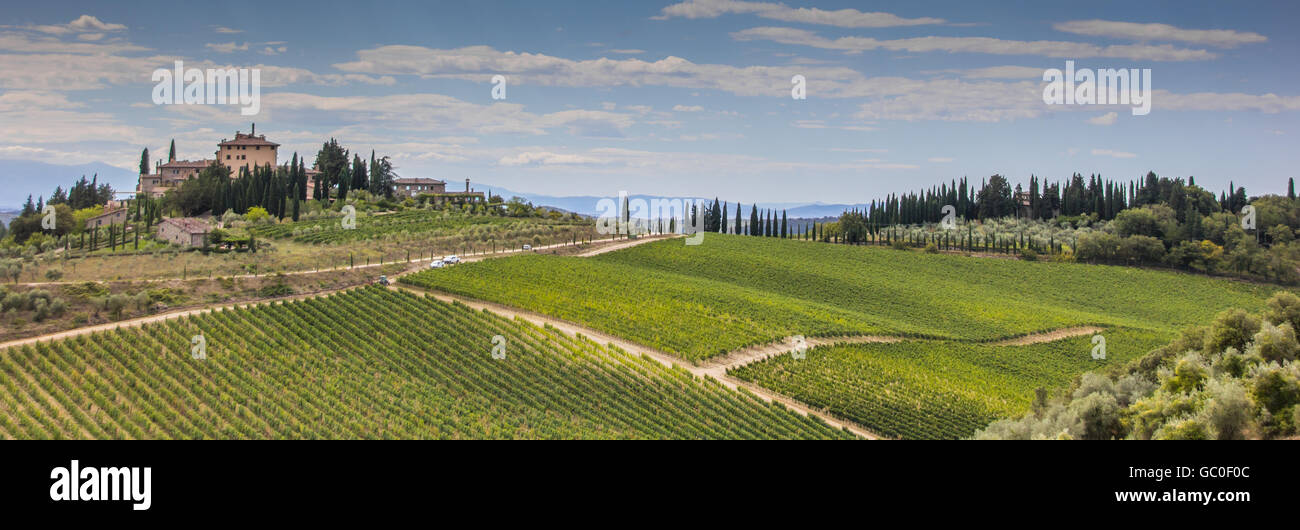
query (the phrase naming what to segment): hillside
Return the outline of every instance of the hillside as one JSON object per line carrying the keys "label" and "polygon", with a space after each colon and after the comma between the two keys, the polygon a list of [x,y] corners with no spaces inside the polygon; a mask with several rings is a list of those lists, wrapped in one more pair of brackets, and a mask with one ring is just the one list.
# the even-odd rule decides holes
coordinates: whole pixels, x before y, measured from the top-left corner
{"label": "hillside", "polygon": [[661,363],[547,329],[423,297],[375,287],[326,297],[214,313],[0,350],[0,438],[494,438],[852,438],[851,434]]}

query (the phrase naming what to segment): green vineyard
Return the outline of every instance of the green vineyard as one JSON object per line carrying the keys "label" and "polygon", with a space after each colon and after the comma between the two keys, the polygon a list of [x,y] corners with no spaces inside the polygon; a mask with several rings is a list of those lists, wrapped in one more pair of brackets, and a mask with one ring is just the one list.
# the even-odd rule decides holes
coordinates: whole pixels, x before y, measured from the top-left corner
{"label": "green vineyard", "polygon": [[1173,272],[1121,267],[983,259],[755,237],[707,234],[701,246],[686,246],[681,239],[655,242],[590,258],[523,256],[506,260],[489,260],[450,270],[427,271],[401,279],[411,284],[528,309],[582,324],[697,361],[750,345],[772,342],[791,335],[820,336],[879,334],[970,340],[990,340],[1080,325],[1120,326],[1164,333],[1204,320],[1226,307],[1257,306],[1278,288]]}
{"label": "green vineyard", "polygon": [[1104,360],[1093,360],[1091,335],[1031,345],[1013,346],[947,341],[920,341],[843,345],[811,349],[803,360],[785,355],[735,369],[729,374],[862,424],[878,434],[897,438],[948,439],[967,438],[996,419],[1019,416],[1028,411],[1036,388],[1053,389],[1067,387],[1074,376],[1107,364],[1124,363],[1164,344],[1170,336],[1122,328],[1104,331],[1108,353]]}
{"label": "green vineyard", "polygon": [[689,372],[556,331],[416,295],[378,288],[366,288],[329,296],[216,312],[0,350],[0,437],[24,439],[73,438],[117,439],[279,438],[853,438],[851,434]]}

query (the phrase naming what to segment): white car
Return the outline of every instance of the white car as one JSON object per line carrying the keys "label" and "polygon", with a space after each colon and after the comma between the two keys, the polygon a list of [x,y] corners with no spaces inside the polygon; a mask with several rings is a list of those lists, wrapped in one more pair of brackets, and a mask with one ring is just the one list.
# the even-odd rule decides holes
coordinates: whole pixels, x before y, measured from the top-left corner
{"label": "white car", "polygon": [[532,249],[531,245],[527,244],[524,244],[521,250],[528,251],[532,250]]}
{"label": "white car", "polygon": [[444,257],[442,261],[446,264],[452,264],[452,265],[460,263],[461,259],[456,255],[452,255]]}
{"label": "white car", "polygon": [[445,262],[442,260],[436,260],[430,263],[429,268],[434,269],[442,268],[446,266]]}

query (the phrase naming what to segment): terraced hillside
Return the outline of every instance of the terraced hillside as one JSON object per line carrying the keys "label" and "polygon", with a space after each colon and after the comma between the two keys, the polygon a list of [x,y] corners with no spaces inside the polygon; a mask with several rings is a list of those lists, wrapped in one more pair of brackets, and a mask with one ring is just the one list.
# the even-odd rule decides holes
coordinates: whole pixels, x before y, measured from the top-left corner
{"label": "terraced hillside", "polygon": [[[367,288],[325,297],[213,313],[0,350],[0,438],[851,438],[851,434],[676,368],[547,329],[415,295],[378,288]],[[504,348],[494,358],[494,335],[502,335]],[[197,336],[203,336],[203,359],[197,358]]]}
{"label": "terraced hillside", "polygon": [[454,269],[427,271],[402,279],[411,284],[528,309],[576,322],[693,360],[704,359],[750,345],[773,342],[792,335],[819,336],[874,334],[961,340],[991,340],[1080,325],[1120,326],[1164,336],[1190,323],[1205,321],[1225,307],[1257,307],[1276,287],[1166,271],[1120,267],[973,258],[730,235],[708,234],[701,246],[687,246],[680,240],[656,242],[587,259],[543,256],[488,261]]}

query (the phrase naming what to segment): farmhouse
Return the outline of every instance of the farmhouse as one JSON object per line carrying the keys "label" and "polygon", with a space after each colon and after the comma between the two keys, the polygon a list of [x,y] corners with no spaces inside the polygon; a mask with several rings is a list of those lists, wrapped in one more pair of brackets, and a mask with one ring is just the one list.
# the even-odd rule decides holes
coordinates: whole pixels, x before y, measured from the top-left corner
{"label": "farmhouse", "polygon": [[438,194],[445,193],[445,181],[429,178],[398,178],[393,180],[394,194],[403,197],[414,197],[420,194]]}
{"label": "farmhouse", "polygon": [[104,226],[116,224],[124,224],[127,219],[127,208],[118,208],[103,213],[97,216],[86,219],[85,227],[89,229],[98,228]]}
{"label": "farmhouse", "polygon": [[394,195],[403,197],[416,198],[423,196],[427,197],[436,204],[453,203],[463,203],[486,202],[485,193],[474,191],[470,186],[470,179],[465,179],[465,191],[446,191],[446,182],[441,180],[429,178],[398,178],[393,180]]}
{"label": "farmhouse", "polygon": [[158,225],[158,237],[176,245],[194,247],[203,245],[205,237],[211,230],[210,225],[202,220],[195,218],[166,218]]}

